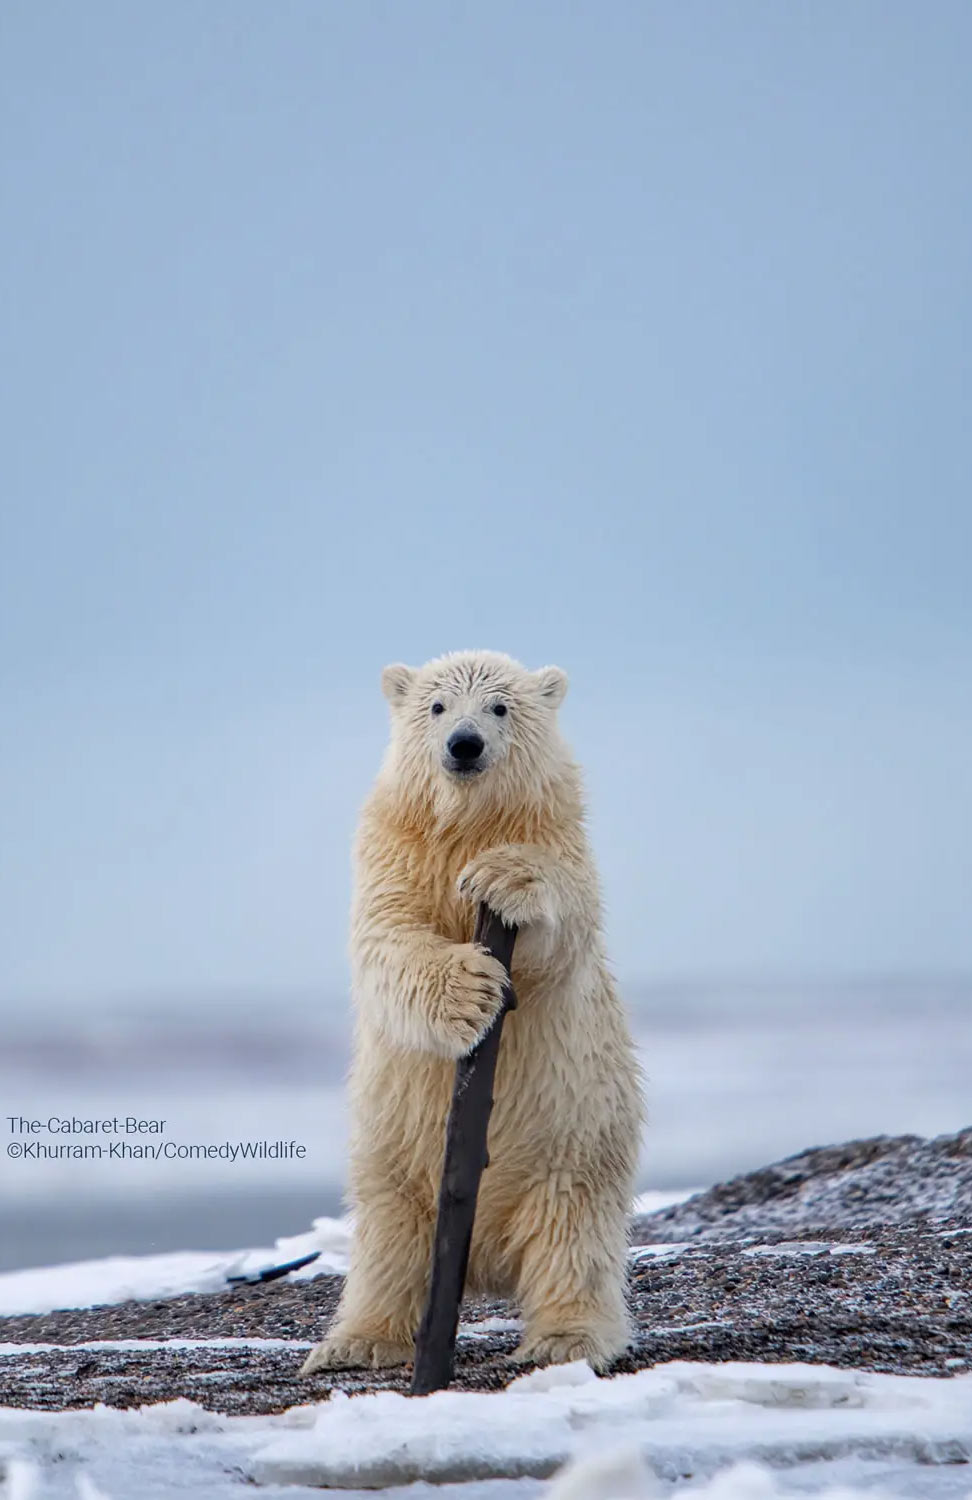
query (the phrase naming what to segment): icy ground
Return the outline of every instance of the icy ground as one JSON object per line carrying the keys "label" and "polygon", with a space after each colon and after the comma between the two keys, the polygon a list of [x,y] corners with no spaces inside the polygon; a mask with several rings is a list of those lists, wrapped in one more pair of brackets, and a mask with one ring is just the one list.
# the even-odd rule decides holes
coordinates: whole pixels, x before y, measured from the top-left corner
{"label": "icy ground", "polygon": [[647,1242],[729,1240],[770,1231],[788,1232],[812,1224],[838,1228],[945,1219],[972,1219],[972,1127],[926,1140],[916,1136],[877,1137],[807,1150],[684,1199],[635,1208],[634,1237]]}
{"label": "icy ground", "polygon": [[217,1252],[184,1251],[157,1255],[114,1257],[0,1273],[0,1316],[49,1312],[56,1308],[86,1307],[129,1300],[147,1301],[177,1296],[189,1292],[225,1291],[229,1275],[247,1273],[302,1257],[317,1249],[319,1258],[301,1271],[290,1274],[296,1279],[313,1276],[325,1271],[343,1274],[347,1270],[351,1230],[350,1219],[318,1218],[307,1233],[278,1239],[273,1248]]}
{"label": "icy ground", "polygon": [[[225,1416],[184,1399],[151,1406],[57,1411],[0,1408],[0,1497],[15,1500],[235,1500],[248,1492],[272,1500],[308,1500],[327,1484],[350,1496],[424,1500],[636,1500],[675,1495],[702,1500],[783,1500],[805,1494],[824,1500],[972,1500],[972,1372],[949,1379],[880,1374],[823,1365],[712,1363],[670,1363],[599,1381],[584,1364],[530,1373],[500,1391],[448,1391],[416,1401],[389,1391],[342,1395],[274,1415]],[[11,1313],[134,1298],[155,1299],[224,1288],[227,1272],[252,1270],[320,1248],[322,1258],[300,1275],[346,1268],[350,1232],[348,1221],[325,1219],[304,1235],[279,1240],[271,1249],[209,1254],[191,1253],[89,1262],[0,1275],[0,1310]],[[675,1195],[648,1195],[635,1206],[642,1215],[657,1214]],[[259,1346],[267,1340],[158,1340],[173,1349],[186,1342]],[[678,1246],[640,1246],[635,1255],[671,1255]],[[24,1351],[25,1345],[3,1345],[0,1356]]]}
{"label": "icy ground", "polygon": [[[214,1500],[238,1500],[255,1481],[268,1500],[313,1496],[326,1484],[361,1499],[379,1493],[405,1500],[516,1500],[632,1500],[674,1494],[717,1500],[766,1500],[809,1494],[836,1500],[968,1500],[972,1495],[972,1375],[946,1380],[886,1376],[817,1366],[680,1363],[599,1381],[584,1364],[533,1372],[497,1393],[443,1392],[417,1401],[389,1392],[332,1399],[273,1417],[222,1417],[185,1401],[127,1411],[110,1409],[55,1414],[7,1409],[0,1412],[0,1463],[5,1463],[7,1500],[172,1500],[189,1492]],[[547,1483],[545,1477],[573,1458],[579,1467]]]}

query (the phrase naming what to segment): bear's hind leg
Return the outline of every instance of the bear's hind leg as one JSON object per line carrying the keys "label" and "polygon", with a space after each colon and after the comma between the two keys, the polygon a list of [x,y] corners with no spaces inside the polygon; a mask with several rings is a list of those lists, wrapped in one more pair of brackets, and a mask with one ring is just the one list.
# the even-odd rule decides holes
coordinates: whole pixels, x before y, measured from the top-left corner
{"label": "bear's hind leg", "polygon": [[322,1369],[377,1368],[407,1363],[414,1355],[414,1338],[426,1297],[434,1222],[434,1208],[423,1208],[412,1198],[387,1186],[378,1194],[358,1204],[350,1268],[334,1322],[326,1337],[311,1351],[300,1372],[304,1376]]}
{"label": "bear's hind leg", "polygon": [[613,1203],[591,1189],[589,1181],[562,1172],[528,1190],[515,1213],[510,1234],[520,1256],[518,1296],[525,1323],[525,1333],[514,1357],[519,1361],[542,1364],[587,1360],[595,1370],[604,1371],[629,1345],[629,1325],[625,1298],[627,1217],[622,1202]]}

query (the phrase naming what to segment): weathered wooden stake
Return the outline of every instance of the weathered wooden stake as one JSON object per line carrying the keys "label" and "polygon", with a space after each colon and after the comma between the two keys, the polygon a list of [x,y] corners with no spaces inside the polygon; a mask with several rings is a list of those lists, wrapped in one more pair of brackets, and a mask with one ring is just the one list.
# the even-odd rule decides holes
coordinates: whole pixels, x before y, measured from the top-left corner
{"label": "weathered wooden stake", "polygon": [[[423,1395],[448,1386],[454,1374],[455,1345],[481,1175],[488,1162],[487,1135],[493,1100],[493,1085],[504,1015],[517,1004],[511,983],[506,984],[502,1005],[491,1028],[471,1052],[458,1061],[448,1121],[428,1298],[416,1341],[411,1395]],[[507,925],[483,903],[478,911],[474,936],[509,972],[517,929]]]}

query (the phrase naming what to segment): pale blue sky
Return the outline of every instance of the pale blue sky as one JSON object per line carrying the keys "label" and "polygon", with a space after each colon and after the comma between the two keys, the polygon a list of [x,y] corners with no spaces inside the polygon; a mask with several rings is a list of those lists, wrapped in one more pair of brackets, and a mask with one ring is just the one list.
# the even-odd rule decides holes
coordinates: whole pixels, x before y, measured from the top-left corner
{"label": "pale blue sky", "polygon": [[482,644],[571,673],[565,723],[586,769],[616,968],[631,976],[972,969],[972,607],[970,597],[972,8],[965,0],[694,3],[166,0],[166,4],[7,0],[1,24],[3,353],[0,399],[2,714],[0,745],[0,995],[335,984],[343,976],[349,833],[385,741],[380,666]]}

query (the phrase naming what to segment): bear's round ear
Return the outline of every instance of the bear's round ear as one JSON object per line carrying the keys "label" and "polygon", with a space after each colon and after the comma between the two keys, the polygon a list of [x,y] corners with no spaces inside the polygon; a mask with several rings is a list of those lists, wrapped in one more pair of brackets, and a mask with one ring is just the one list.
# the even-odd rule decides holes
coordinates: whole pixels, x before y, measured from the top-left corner
{"label": "bear's round ear", "polygon": [[565,696],[568,684],[567,674],[561,669],[555,666],[548,666],[537,671],[534,675],[541,697],[546,704],[553,708],[558,708]]}
{"label": "bear's round ear", "polygon": [[416,675],[415,669],[402,664],[392,664],[383,669],[381,680],[382,690],[385,697],[393,707],[398,707],[403,702]]}

